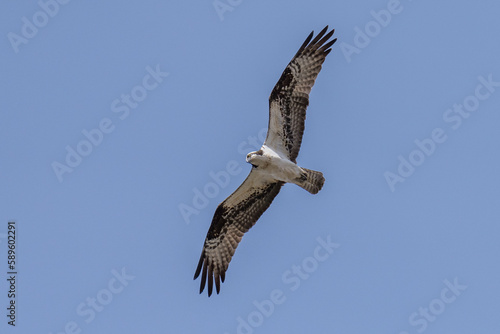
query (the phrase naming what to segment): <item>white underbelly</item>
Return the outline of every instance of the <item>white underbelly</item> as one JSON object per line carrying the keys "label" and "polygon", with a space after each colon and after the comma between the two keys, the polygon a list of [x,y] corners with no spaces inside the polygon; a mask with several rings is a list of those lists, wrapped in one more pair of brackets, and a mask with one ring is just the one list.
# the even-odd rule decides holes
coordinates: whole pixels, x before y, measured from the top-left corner
{"label": "white underbelly", "polygon": [[299,166],[292,162],[288,160],[282,159],[278,157],[271,157],[270,162],[266,169],[267,173],[268,173],[275,179],[286,182],[292,182],[300,177],[301,172]]}

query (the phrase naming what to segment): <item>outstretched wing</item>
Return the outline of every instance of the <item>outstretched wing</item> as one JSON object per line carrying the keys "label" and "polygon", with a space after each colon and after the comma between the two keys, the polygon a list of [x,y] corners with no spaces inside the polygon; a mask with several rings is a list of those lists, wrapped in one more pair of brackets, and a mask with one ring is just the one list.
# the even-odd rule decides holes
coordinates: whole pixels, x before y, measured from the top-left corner
{"label": "outstretched wing", "polygon": [[330,48],[337,39],[326,42],[332,37],[334,29],[327,33],[328,27],[327,25],[311,42],[314,32],[311,32],[294,57],[285,69],[281,77],[275,86],[269,98],[269,121],[267,137],[264,144],[274,150],[286,155],[290,160],[294,162],[299,152],[302,140],[306,115],[306,109],[309,103],[309,94],[320,71],[323,63],[326,57],[331,50]]}
{"label": "outstretched wing", "polygon": [[265,173],[256,168],[252,168],[251,172],[239,188],[218,206],[215,212],[211,225],[207,234],[199,262],[194,276],[194,280],[202,273],[200,289],[200,294],[204,289],[208,279],[208,296],[212,294],[214,279],[217,293],[220,291],[220,281],[224,282],[226,271],[237,246],[243,236],[256,222],[263,213],[270,205],[280,190],[283,182],[270,179]]}

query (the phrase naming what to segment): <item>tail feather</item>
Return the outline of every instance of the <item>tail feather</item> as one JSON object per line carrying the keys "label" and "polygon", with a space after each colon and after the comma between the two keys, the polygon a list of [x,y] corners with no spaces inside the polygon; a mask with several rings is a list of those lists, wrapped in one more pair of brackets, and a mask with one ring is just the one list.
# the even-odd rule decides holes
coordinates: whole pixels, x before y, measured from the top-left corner
{"label": "tail feather", "polygon": [[325,179],[321,172],[308,169],[300,167],[302,173],[300,178],[297,183],[298,185],[312,194],[316,194],[322,189]]}

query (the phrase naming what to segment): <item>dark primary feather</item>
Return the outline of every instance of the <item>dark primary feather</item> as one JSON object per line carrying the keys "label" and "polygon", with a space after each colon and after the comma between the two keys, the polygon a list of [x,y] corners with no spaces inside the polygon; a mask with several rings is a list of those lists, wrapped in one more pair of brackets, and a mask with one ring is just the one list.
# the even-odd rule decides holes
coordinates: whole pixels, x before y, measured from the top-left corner
{"label": "dark primary feather", "polygon": [[330,47],[335,43],[336,39],[326,42],[332,37],[334,29],[327,33],[328,27],[327,25],[313,40],[314,31],[309,35],[296,54],[285,69],[271,93],[269,100],[269,121],[268,132],[265,143],[268,146],[281,152],[286,153],[291,161],[295,162],[299,152],[305,125],[306,111],[309,101],[309,94],[320,71],[323,63],[326,57],[331,50]]}
{"label": "dark primary feather", "polygon": [[217,293],[220,291],[220,283],[224,281],[226,271],[237,246],[243,236],[256,222],[263,213],[270,205],[280,190],[284,182],[267,182],[265,177],[256,169],[252,169],[247,178],[238,189],[217,207],[210,227],[206,237],[204,245],[194,277],[195,280],[202,273],[200,288],[200,294],[204,289],[207,282],[208,284],[208,296],[212,294],[214,280]]}

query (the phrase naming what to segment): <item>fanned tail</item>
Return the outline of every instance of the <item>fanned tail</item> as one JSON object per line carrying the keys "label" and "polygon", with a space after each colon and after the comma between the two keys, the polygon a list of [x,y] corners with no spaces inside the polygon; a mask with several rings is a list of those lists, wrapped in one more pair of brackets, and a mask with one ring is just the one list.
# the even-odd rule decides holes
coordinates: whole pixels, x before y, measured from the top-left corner
{"label": "fanned tail", "polygon": [[325,180],[324,176],[321,172],[308,169],[301,167],[301,171],[302,173],[299,179],[296,184],[298,185],[312,194],[317,194],[322,188],[324,184]]}

